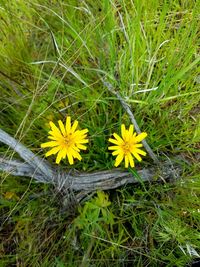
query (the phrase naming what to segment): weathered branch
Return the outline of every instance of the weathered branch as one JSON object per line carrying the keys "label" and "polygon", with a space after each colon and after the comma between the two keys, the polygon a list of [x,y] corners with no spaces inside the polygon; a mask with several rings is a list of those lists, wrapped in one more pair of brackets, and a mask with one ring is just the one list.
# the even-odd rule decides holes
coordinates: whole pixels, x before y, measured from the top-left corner
{"label": "weathered branch", "polygon": [[[103,190],[114,189],[126,184],[132,184],[139,183],[138,177],[134,177],[131,173],[117,169],[113,170],[106,171],[102,171],[90,173],[75,173],[65,172],[60,169],[55,167],[54,175],[54,179],[50,181],[45,180],[42,173],[37,170],[34,170],[29,164],[14,160],[7,160],[0,158],[0,169],[6,172],[15,176],[22,176],[33,177],[39,182],[48,183],[46,182],[52,183],[60,189],[65,188],[69,188],[75,191],[86,191],[91,192],[99,189]],[[143,182],[148,182],[160,180],[165,179],[170,179],[175,177],[180,174],[180,168],[176,166],[176,168],[172,170],[168,162],[163,162],[162,173],[156,166],[142,169],[137,171]]]}
{"label": "weathered branch", "polygon": [[35,179],[39,182],[46,183],[51,182],[50,180],[48,181],[44,175],[44,174],[39,171],[39,169],[34,168],[27,163],[16,160],[9,160],[2,158],[0,158],[0,170],[1,170],[7,173],[15,176],[30,177]]}
{"label": "weathered branch", "polygon": [[0,130],[0,142],[1,142],[9,146],[10,147],[19,154],[21,158],[25,160],[34,170],[39,170],[42,174],[44,178],[44,179],[48,181],[53,179],[53,174],[51,168],[49,168],[47,164],[42,159],[38,157],[32,152],[19,142],[1,129]]}
{"label": "weathered branch", "polygon": [[[51,166],[44,161],[44,160],[37,156],[24,146],[2,130],[0,130],[0,141],[6,144],[15,150],[26,162],[22,162],[18,160],[11,160],[0,158],[0,170],[12,175],[30,177],[35,179],[39,182],[53,184],[58,190],[62,190],[68,194],[73,191],[76,192],[76,200],[81,200],[86,195],[97,190],[105,190],[117,188],[123,185],[132,183],[133,184],[140,182],[137,177],[134,177],[131,173],[117,169],[113,170],[88,173],[80,173],[70,170],[67,172],[56,166]],[[176,178],[180,173],[181,167],[171,168],[169,161],[162,163],[162,169],[155,166],[138,170],[138,174],[143,182],[170,179]]]}

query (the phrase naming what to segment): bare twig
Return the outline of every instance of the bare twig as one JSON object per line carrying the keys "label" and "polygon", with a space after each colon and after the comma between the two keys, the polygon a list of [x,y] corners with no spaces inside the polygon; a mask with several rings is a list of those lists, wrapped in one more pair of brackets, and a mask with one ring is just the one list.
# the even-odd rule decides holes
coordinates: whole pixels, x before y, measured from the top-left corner
{"label": "bare twig", "polygon": [[[141,132],[141,131],[133,114],[130,107],[121,96],[119,93],[114,90],[112,85],[106,81],[102,79],[101,79],[104,85],[111,93],[115,95],[120,102],[126,112],[129,116],[132,123],[133,124],[136,131],[139,135]],[[149,155],[155,163],[159,165],[160,164],[158,159],[157,157],[152,150],[145,139],[144,141],[143,139],[142,143]]]}

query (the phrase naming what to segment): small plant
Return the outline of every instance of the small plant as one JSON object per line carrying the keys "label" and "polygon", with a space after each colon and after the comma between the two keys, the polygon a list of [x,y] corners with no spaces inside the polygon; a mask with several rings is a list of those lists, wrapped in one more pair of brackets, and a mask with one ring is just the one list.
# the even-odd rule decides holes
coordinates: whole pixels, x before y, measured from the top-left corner
{"label": "small plant", "polygon": [[114,215],[108,210],[108,206],[112,205],[108,198],[108,194],[107,194],[102,191],[97,191],[97,197],[93,198],[92,200],[85,203],[84,207],[79,210],[80,211],[80,215],[76,218],[75,222],[77,226],[79,229],[88,228],[86,232],[91,233],[91,231],[95,228],[100,230],[101,228],[99,224],[100,222],[112,225],[114,222]]}

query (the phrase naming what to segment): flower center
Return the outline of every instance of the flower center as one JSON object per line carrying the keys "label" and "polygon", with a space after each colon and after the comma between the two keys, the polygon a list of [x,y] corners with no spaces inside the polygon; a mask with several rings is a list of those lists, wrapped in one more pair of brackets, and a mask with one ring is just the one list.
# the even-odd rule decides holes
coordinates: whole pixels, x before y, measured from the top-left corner
{"label": "flower center", "polygon": [[73,139],[70,133],[69,135],[65,136],[63,140],[63,143],[65,147],[70,147],[73,143]]}
{"label": "flower center", "polygon": [[128,154],[130,151],[130,144],[128,142],[124,142],[124,145],[123,143],[122,148],[124,152],[124,154]]}

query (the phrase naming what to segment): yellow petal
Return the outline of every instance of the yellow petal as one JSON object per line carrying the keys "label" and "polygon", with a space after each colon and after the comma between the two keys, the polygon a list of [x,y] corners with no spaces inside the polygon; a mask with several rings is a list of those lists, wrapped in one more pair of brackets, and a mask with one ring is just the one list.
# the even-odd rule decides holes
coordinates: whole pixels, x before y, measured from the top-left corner
{"label": "yellow petal", "polygon": [[132,137],[134,129],[134,126],[132,125],[130,125],[129,130],[129,136]]}
{"label": "yellow petal", "polygon": [[146,156],[146,152],[142,151],[144,150],[139,149],[135,149],[135,152],[144,156]]}
{"label": "yellow petal", "polygon": [[119,149],[113,152],[112,153],[113,156],[115,156],[121,153],[122,153],[121,149]]}
{"label": "yellow petal", "polygon": [[88,131],[88,129],[83,129],[85,130],[78,130],[73,133],[74,138],[79,139],[83,139],[87,137],[87,134],[86,134]]}
{"label": "yellow petal", "polygon": [[66,158],[67,152],[67,148],[65,147],[61,150],[63,150],[62,157],[64,160]]}
{"label": "yellow petal", "polygon": [[74,133],[78,125],[78,121],[76,120],[75,120],[71,129],[71,133]]}
{"label": "yellow petal", "polygon": [[125,140],[126,134],[126,129],[124,124],[122,124],[121,127],[121,133],[124,140]]}
{"label": "yellow petal", "polygon": [[72,146],[72,150],[73,149],[78,152],[80,152],[80,149],[76,146],[74,146],[76,145]]}
{"label": "yellow petal", "polygon": [[71,130],[71,117],[68,116],[66,119],[66,133],[69,134]]}
{"label": "yellow petal", "polygon": [[139,142],[143,140],[147,135],[147,133],[146,132],[142,132],[142,133],[137,136],[136,136],[135,140],[137,141],[135,142]]}
{"label": "yellow petal", "polygon": [[71,153],[67,152],[67,155],[70,166],[71,165],[74,163],[73,157]]}
{"label": "yellow petal", "polygon": [[125,131],[125,135],[124,139],[125,141],[129,141],[130,140],[129,131],[127,130]]}
{"label": "yellow petal", "polygon": [[88,129],[82,129],[84,130],[80,130],[79,133],[81,135],[86,134],[88,131]]}
{"label": "yellow petal", "polygon": [[136,148],[143,147],[143,144],[134,144],[134,148]]}
{"label": "yellow petal", "polygon": [[87,139],[84,139],[76,141],[76,143],[81,144],[88,143],[90,141]]}
{"label": "yellow petal", "polygon": [[76,147],[82,150],[86,150],[87,148],[87,147],[81,144],[77,144],[76,146],[78,146]]}
{"label": "yellow petal", "polygon": [[77,143],[80,141],[85,140],[87,140],[88,143],[89,141],[90,140],[86,138],[88,137],[85,135],[80,136],[75,134],[74,132],[73,137],[74,143],[78,142]]}
{"label": "yellow petal", "polygon": [[118,142],[120,144],[124,142],[123,140],[118,134],[114,133],[113,134],[113,135]]}
{"label": "yellow petal", "polygon": [[58,127],[51,121],[49,123],[53,133],[52,135],[54,136],[55,135],[61,135],[62,136],[60,131]]}
{"label": "yellow petal", "polygon": [[128,152],[128,156],[127,154],[130,164],[130,165],[132,168],[136,165],[134,163],[133,157],[130,152],[129,154]]}
{"label": "yellow petal", "polygon": [[56,141],[59,141],[60,139],[60,137],[52,136],[48,136],[48,139]]}
{"label": "yellow petal", "polygon": [[65,159],[67,155],[67,149],[65,148],[63,149],[62,150],[62,159]]}
{"label": "yellow petal", "polygon": [[63,152],[61,149],[58,153],[56,160],[56,164],[59,164],[63,156]]}
{"label": "yellow petal", "polygon": [[139,162],[143,160],[142,159],[139,155],[139,154],[134,151],[135,152],[132,152],[133,155]]}
{"label": "yellow petal", "polygon": [[125,155],[125,168],[128,168],[129,164],[129,159],[127,155]]}
{"label": "yellow petal", "polygon": [[58,141],[59,139],[63,138],[62,134],[60,133],[62,132],[58,133],[54,131],[49,131],[48,133],[53,137],[57,138]]}
{"label": "yellow petal", "polygon": [[110,137],[108,141],[114,144],[119,145],[119,142],[116,140],[111,138]]}
{"label": "yellow petal", "polygon": [[115,165],[113,166],[117,167],[122,161],[124,157],[124,155],[123,154],[119,154],[116,159],[115,161]]}
{"label": "yellow petal", "polygon": [[55,147],[53,148],[44,155],[47,157],[53,154],[55,154],[62,148],[59,146],[57,147]]}
{"label": "yellow petal", "polygon": [[109,145],[108,150],[116,150],[120,147],[118,146],[110,146]]}
{"label": "yellow petal", "polygon": [[60,120],[59,119],[58,123],[63,136],[66,136],[66,133],[64,125],[62,121]]}
{"label": "yellow petal", "polygon": [[58,146],[60,144],[56,141],[48,141],[50,142],[43,143],[41,144],[41,148],[52,147]]}
{"label": "yellow petal", "polygon": [[73,154],[74,158],[76,158],[80,160],[83,158],[81,156],[77,151],[73,150]]}

